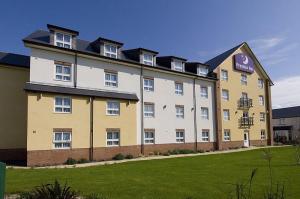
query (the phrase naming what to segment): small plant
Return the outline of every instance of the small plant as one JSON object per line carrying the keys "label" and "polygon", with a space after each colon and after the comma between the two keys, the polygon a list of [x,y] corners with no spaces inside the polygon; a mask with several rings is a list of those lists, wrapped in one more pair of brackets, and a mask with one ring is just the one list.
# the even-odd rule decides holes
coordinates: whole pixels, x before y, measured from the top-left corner
{"label": "small plant", "polygon": [[300,141],[299,137],[296,141],[296,147],[295,145],[296,149],[296,155],[295,153],[296,157],[296,165],[300,166],[300,143],[299,139]]}
{"label": "small plant", "polygon": [[204,153],[206,152],[202,149],[201,149],[196,152],[200,153]]}
{"label": "small plant", "polygon": [[120,153],[118,154],[116,154],[113,158],[113,160],[121,160],[125,159],[124,155]]}
{"label": "small plant", "polygon": [[265,194],[264,195],[263,199],[283,199],[287,198],[285,196],[285,189],[284,185],[277,184],[275,192],[274,190],[267,190]]}
{"label": "small plant", "polygon": [[171,154],[169,152],[165,152],[164,154],[163,152],[163,156],[169,156]]}
{"label": "small plant", "polygon": [[90,162],[90,161],[84,158],[82,158],[76,162],[79,164],[81,164]]}
{"label": "small plant", "polygon": [[65,164],[69,165],[73,165],[77,163],[77,161],[76,160],[72,158],[68,158],[65,163]]}
{"label": "small plant", "polygon": [[253,169],[251,173],[251,175],[248,182],[244,183],[243,182],[237,183],[235,185],[235,198],[238,199],[251,199],[252,197],[252,187],[253,181],[257,171],[257,169]]}
{"label": "small plant", "polygon": [[125,157],[125,159],[133,159],[134,158],[133,155],[129,154],[128,153]]}
{"label": "small plant", "polygon": [[19,197],[19,199],[75,199],[78,197],[78,193],[73,190],[66,184],[63,187],[56,179],[54,183],[55,184],[48,184],[44,185],[44,184],[40,186],[35,188],[30,192],[22,193]]}
{"label": "small plant", "polygon": [[162,154],[158,151],[154,151],[154,155],[159,155]]}

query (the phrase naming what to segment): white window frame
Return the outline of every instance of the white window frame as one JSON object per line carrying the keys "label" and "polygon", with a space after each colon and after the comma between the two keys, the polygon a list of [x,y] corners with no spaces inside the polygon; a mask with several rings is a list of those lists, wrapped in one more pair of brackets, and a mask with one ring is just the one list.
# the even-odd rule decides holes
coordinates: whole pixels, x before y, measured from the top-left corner
{"label": "white window frame", "polygon": [[231,141],[231,133],[229,129],[224,129],[224,140],[225,142],[230,141]]}
{"label": "white window frame", "polygon": [[[221,71],[221,80],[228,81],[229,77],[228,79],[228,71],[223,69]],[[227,75],[224,75],[225,74]]]}
{"label": "white window frame", "polygon": [[[71,149],[72,139],[72,133],[69,131],[54,131],[53,134],[53,149]],[[61,140],[55,140],[55,135],[57,134],[61,134]],[[70,139],[68,140],[64,140],[64,134],[69,134]],[[61,147],[56,147],[56,144],[61,144]],[[68,147],[64,146],[63,145],[65,144],[69,144],[69,146]]]}
{"label": "white window frame", "polygon": [[241,74],[241,84],[243,85],[247,85],[247,75],[245,74]]}
{"label": "white window frame", "polygon": [[184,114],[185,116],[184,111],[184,106],[182,105],[175,105],[176,117],[176,118],[183,119],[184,119]]}
{"label": "white window frame", "polygon": [[[112,116],[116,116],[120,115],[120,102],[118,101],[107,101],[106,106],[106,115]],[[109,107],[110,102],[112,104],[118,105],[116,106],[118,107]]]}
{"label": "white window frame", "polygon": [[176,129],[176,133],[175,131],[176,135],[176,143],[185,143],[185,131],[182,129]]}
{"label": "white window frame", "polygon": [[260,121],[263,122],[265,121],[265,113],[261,112],[260,113]]}
{"label": "white window frame", "polygon": [[[113,58],[117,59],[118,57],[118,49],[117,45],[112,44],[108,43],[104,44],[104,56]],[[115,52],[111,51],[112,49],[113,46],[116,50]],[[106,49],[106,47],[109,47],[109,50]]]}
{"label": "white window frame", "polygon": [[[209,111],[208,107],[201,107],[201,119],[204,120],[209,120]],[[203,114],[204,112],[205,109],[207,112],[207,114]]]}
{"label": "white window frame", "polygon": [[258,88],[263,89],[264,87],[264,83],[263,79],[259,78],[258,81]]}
{"label": "white window frame", "polygon": [[[175,82],[175,94],[178,95],[183,95],[184,93],[184,86],[182,85],[185,85],[181,82]],[[180,88],[180,87],[179,87],[176,85],[181,85],[181,86],[181,89],[177,89]]]}
{"label": "white window frame", "polygon": [[[155,144],[155,130],[151,129],[144,129],[144,144]],[[148,134],[152,134],[154,136],[152,137],[145,136]]]}
{"label": "white window frame", "polygon": [[[154,80],[155,79],[151,78],[144,77],[143,84],[144,82],[144,90],[149,92],[153,92],[154,90]],[[147,80],[148,83],[147,84],[145,83]],[[152,85],[149,83],[152,82]]]}
{"label": "white window frame", "polygon": [[261,140],[266,140],[266,134],[265,130],[261,130]]}
{"label": "white window frame", "polygon": [[[143,53],[142,58],[143,56],[143,64],[153,66],[154,64],[154,56],[151,54],[147,53]],[[152,58],[150,59],[147,58]]]}
{"label": "white window frame", "polygon": [[[65,33],[61,32],[55,32],[54,35],[54,45],[60,47],[65,48],[72,49],[72,35],[70,34]],[[59,40],[57,37],[57,34],[62,34],[63,40]],[[65,36],[69,36],[70,37],[70,41],[68,42],[69,41],[65,41]],[[71,47],[66,47],[65,45],[69,45]],[[59,43],[63,46],[61,46],[56,43]]]}
{"label": "white window frame", "polygon": [[259,97],[259,105],[264,106],[264,98],[261,94]]}
{"label": "white window frame", "polygon": [[[175,71],[185,72],[184,71],[184,63],[182,61],[174,60],[173,63],[173,67]],[[178,65],[176,64],[180,64],[180,66]]]}
{"label": "white window frame", "polygon": [[[223,109],[223,120],[225,121],[229,121],[230,119],[230,113],[229,109]],[[228,113],[228,115],[225,115],[225,113]]]}
{"label": "white window frame", "polygon": [[[54,75],[54,80],[58,81],[71,82],[72,80],[72,66],[68,66],[61,64],[55,64]],[[61,67],[62,72],[61,73],[57,72],[57,67]],[[65,73],[65,69],[64,71],[65,68],[69,68],[70,72],[71,73]],[[59,78],[57,78],[57,76],[61,77],[61,79]],[[64,79],[67,78],[69,79]]]}
{"label": "white window frame", "polygon": [[[210,131],[207,129],[202,129],[201,136],[201,141],[204,142],[209,142],[210,140],[209,136],[210,138]],[[204,137],[204,134],[208,134],[206,135]]]}
{"label": "white window frame", "polygon": [[[67,96],[55,96],[54,99],[54,113],[70,114],[72,111],[72,98]],[[61,105],[57,105],[56,102],[58,98],[61,98],[62,103]],[[65,105],[65,99],[67,99],[71,102],[70,103],[69,105]],[[57,111],[56,108],[60,108],[61,110],[62,111]],[[66,111],[68,109],[71,111]]]}
{"label": "white window frame", "polygon": [[[118,129],[107,129],[106,132],[106,146],[109,147],[113,147],[120,146],[120,130]],[[112,138],[108,138],[108,134],[112,134],[112,137],[114,137],[114,134],[117,134],[118,136],[118,138]]]}
{"label": "white window frame", "polygon": [[[149,103],[145,102],[144,105],[144,117],[147,118],[154,118],[155,116],[155,104],[153,103]],[[151,111],[146,111],[146,107],[145,109],[146,106],[152,107],[153,110]]]}
{"label": "white window frame", "polygon": [[208,67],[204,66],[198,66],[198,75],[203,76],[207,76],[208,72]]}
{"label": "white window frame", "polygon": [[[107,87],[116,87],[114,88],[118,87],[118,73],[114,72],[111,72],[105,71],[104,76],[104,85]],[[116,80],[112,80],[112,76],[116,76]],[[109,75],[109,79],[106,79],[106,76]]]}
{"label": "white window frame", "polygon": [[[208,87],[206,86],[201,86],[200,89],[200,94],[201,98],[203,98],[207,99],[208,97]],[[203,88],[205,91],[206,92],[203,92]]]}
{"label": "white window frame", "polygon": [[[222,99],[228,101],[229,101],[229,90],[225,89],[222,89]],[[226,93],[227,93],[227,96],[223,95]]]}

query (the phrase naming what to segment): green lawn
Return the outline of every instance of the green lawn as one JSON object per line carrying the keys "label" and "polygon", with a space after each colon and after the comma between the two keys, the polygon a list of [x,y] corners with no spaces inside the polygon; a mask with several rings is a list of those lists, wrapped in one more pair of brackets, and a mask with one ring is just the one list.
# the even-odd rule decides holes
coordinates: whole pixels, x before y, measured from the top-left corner
{"label": "green lawn", "polygon": [[[7,176],[7,185],[6,189],[8,193],[14,193],[29,190],[35,186],[44,183],[48,183],[58,179],[62,182],[67,182],[75,189],[85,193],[101,193],[112,198],[124,199],[141,198],[145,199],[152,198],[156,198],[185,199],[186,197],[215,199],[228,198],[229,193],[234,190],[234,183],[248,179],[252,169],[258,168],[254,188],[256,197],[263,192],[268,182],[268,171],[267,162],[262,159],[262,149],[228,154],[219,154],[204,156],[200,156],[159,160],[154,160],[134,162],[85,168],[55,169],[30,169],[26,170],[8,169]],[[282,148],[272,148],[273,159],[272,161],[274,177],[274,182],[281,182],[285,184],[288,198],[300,198],[300,166],[295,165],[295,147],[284,147]]]}

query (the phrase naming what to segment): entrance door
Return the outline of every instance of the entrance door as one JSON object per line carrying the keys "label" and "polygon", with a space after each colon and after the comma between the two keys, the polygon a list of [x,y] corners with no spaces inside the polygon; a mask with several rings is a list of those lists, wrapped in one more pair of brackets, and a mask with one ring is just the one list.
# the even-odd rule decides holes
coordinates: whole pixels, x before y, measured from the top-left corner
{"label": "entrance door", "polygon": [[248,131],[244,131],[244,147],[249,147],[249,132]]}

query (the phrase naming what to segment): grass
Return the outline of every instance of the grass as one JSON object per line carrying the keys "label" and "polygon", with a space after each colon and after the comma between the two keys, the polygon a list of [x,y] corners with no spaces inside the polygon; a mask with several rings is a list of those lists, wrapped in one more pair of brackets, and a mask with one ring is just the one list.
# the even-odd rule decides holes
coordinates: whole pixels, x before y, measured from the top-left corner
{"label": "grass", "polygon": [[[255,176],[253,188],[255,196],[261,195],[264,191],[268,183],[268,162],[262,158],[262,149],[249,151],[226,154],[219,154],[204,156],[199,156],[158,160],[153,160],[92,167],[86,168],[52,169],[30,169],[26,170],[10,169],[7,170],[7,184],[6,189],[7,193],[15,193],[29,190],[38,185],[52,182],[56,179],[63,183],[67,182],[71,187],[84,193],[101,193],[111,198],[126,199],[139,198],[144,199],[161,198],[184,199],[188,197],[197,198],[207,198],[212,199],[229,198],[230,192],[234,192],[234,184],[244,180],[249,179],[252,169],[258,168],[257,175]],[[280,182],[285,184],[288,198],[300,198],[300,166],[296,165],[295,155],[296,147],[284,147],[282,148],[272,148],[271,151],[273,155],[272,163],[274,183]]]}

